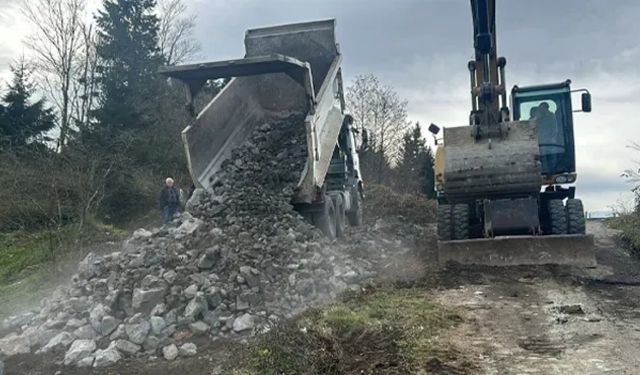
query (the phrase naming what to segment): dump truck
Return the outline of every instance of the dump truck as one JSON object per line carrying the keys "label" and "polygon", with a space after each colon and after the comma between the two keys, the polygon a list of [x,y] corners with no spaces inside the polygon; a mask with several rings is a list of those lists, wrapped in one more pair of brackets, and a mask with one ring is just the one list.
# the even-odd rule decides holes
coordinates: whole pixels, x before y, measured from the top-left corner
{"label": "dump truck", "polygon": [[[185,83],[188,106],[192,119],[182,133],[190,173],[196,187],[207,189],[214,183],[223,161],[230,158],[233,150],[249,139],[253,131],[262,124],[296,115],[304,117],[307,147],[307,159],[291,202],[298,212],[318,227],[330,238],[341,237],[347,225],[357,226],[362,224],[364,191],[362,177],[360,171],[358,153],[366,148],[366,134],[357,134],[352,117],[346,112],[341,68],[342,57],[335,39],[335,19],[251,29],[245,32],[245,57],[240,59],[176,66],[162,67],[159,73]],[[223,78],[230,79],[221,91],[197,114],[194,109],[194,98],[208,81]]]}
{"label": "dump truck", "polygon": [[[469,62],[471,106],[468,126],[444,127],[441,143],[437,146],[434,167],[438,205],[437,212],[438,254],[440,263],[484,264],[489,265],[557,264],[588,266],[595,265],[593,237],[585,233],[585,220],[582,202],[575,195],[576,170],[573,114],[572,93],[581,92],[581,112],[591,112],[591,96],[587,89],[573,90],[570,81],[525,87],[514,86],[511,91],[511,108],[508,103],[505,76],[506,59],[497,55],[496,41],[495,0],[471,0],[473,20],[475,58]],[[429,128],[436,138],[441,128],[433,124]]]}

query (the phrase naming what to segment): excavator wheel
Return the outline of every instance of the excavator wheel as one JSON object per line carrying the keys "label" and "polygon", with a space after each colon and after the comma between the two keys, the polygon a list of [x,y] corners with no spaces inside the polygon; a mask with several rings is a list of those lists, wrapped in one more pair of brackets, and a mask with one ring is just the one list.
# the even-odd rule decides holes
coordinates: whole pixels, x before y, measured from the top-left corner
{"label": "excavator wheel", "polygon": [[566,205],[567,224],[568,228],[568,234],[586,234],[586,228],[584,212],[582,201],[579,199],[568,199]]}
{"label": "excavator wheel", "polygon": [[343,199],[341,195],[336,195],[335,197],[334,204],[336,220],[336,227],[335,231],[337,239],[344,237],[346,227],[347,223],[346,214],[345,212]]}
{"label": "excavator wheel", "polygon": [[468,204],[457,204],[453,206],[453,240],[461,240],[468,239],[470,234],[469,206]]}
{"label": "excavator wheel", "polygon": [[356,198],[354,202],[354,209],[348,213],[347,212],[347,217],[350,225],[354,227],[361,226],[363,223],[363,201],[359,191],[355,188],[355,196]]}
{"label": "excavator wheel", "polygon": [[443,241],[447,241],[452,239],[452,228],[453,224],[452,209],[452,205],[446,204],[439,204],[437,208],[437,231],[439,240]]}
{"label": "excavator wheel", "polygon": [[336,211],[334,206],[333,201],[330,197],[326,196],[325,197],[324,203],[321,211],[314,213],[313,221],[316,226],[324,233],[326,237],[333,241],[336,237]]}
{"label": "excavator wheel", "polygon": [[567,213],[563,204],[562,200],[550,200],[548,203],[548,208],[549,218],[550,224],[551,234],[557,235],[562,234],[567,234]]}

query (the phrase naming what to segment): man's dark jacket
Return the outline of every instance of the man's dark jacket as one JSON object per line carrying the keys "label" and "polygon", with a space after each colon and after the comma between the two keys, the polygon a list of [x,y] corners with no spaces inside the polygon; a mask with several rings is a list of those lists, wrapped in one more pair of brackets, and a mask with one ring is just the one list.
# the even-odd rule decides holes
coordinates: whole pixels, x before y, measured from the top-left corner
{"label": "man's dark jacket", "polygon": [[178,207],[180,203],[180,195],[179,190],[175,187],[170,187],[166,186],[162,189],[159,200],[160,206],[161,210],[162,209],[167,206],[171,206]]}

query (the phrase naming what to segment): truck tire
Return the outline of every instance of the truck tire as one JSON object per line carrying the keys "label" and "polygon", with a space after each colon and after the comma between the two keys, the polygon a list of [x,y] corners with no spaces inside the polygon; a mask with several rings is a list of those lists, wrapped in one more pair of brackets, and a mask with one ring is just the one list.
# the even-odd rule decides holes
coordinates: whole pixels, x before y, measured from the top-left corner
{"label": "truck tire", "polygon": [[586,234],[586,226],[583,205],[581,199],[568,199],[566,204],[567,224],[568,230],[568,234]]}
{"label": "truck tire", "polygon": [[336,213],[333,201],[330,197],[326,196],[320,212],[314,213],[314,225],[320,229],[325,235],[325,236],[331,240],[335,240],[336,236]]}
{"label": "truck tire", "polygon": [[548,207],[550,230],[551,234],[567,234],[567,216],[565,208],[563,204],[562,200],[550,200],[548,203]]}
{"label": "truck tire", "polygon": [[438,239],[442,241],[446,241],[451,240],[452,236],[452,206],[448,204],[438,204],[437,211],[437,229]]}
{"label": "truck tire", "polygon": [[469,238],[470,231],[469,208],[469,204],[457,204],[453,206],[453,232],[452,232],[454,240],[463,240]]}
{"label": "truck tire", "polygon": [[336,214],[336,228],[335,232],[337,238],[343,238],[345,233],[347,219],[346,218],[345,206],[344,204],[342,195],[335,195],[334,205]]}
{"label": "truck tire", "polygon": [[361,226],[363,223],[363,201],[359,191],[356,190],[355,195],[354,206],[352,210],[348,214],[347,212],[347,217],[350,225],[354,227]]}

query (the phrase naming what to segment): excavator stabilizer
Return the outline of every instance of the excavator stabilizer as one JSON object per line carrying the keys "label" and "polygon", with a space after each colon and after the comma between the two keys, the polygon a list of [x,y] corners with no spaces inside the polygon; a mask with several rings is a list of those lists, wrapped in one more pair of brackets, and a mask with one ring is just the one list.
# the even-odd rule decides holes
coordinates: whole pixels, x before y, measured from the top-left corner
{"label": "excavator stabilizer", "polygon": [[595,251],[593,235],[558,235],[536,236],[506,236],[502,237],[462,240],[438,241],[438,260],[441,267],[451,262],[468,265],[510,266],[555,264],[588,267],[596,266]]}

